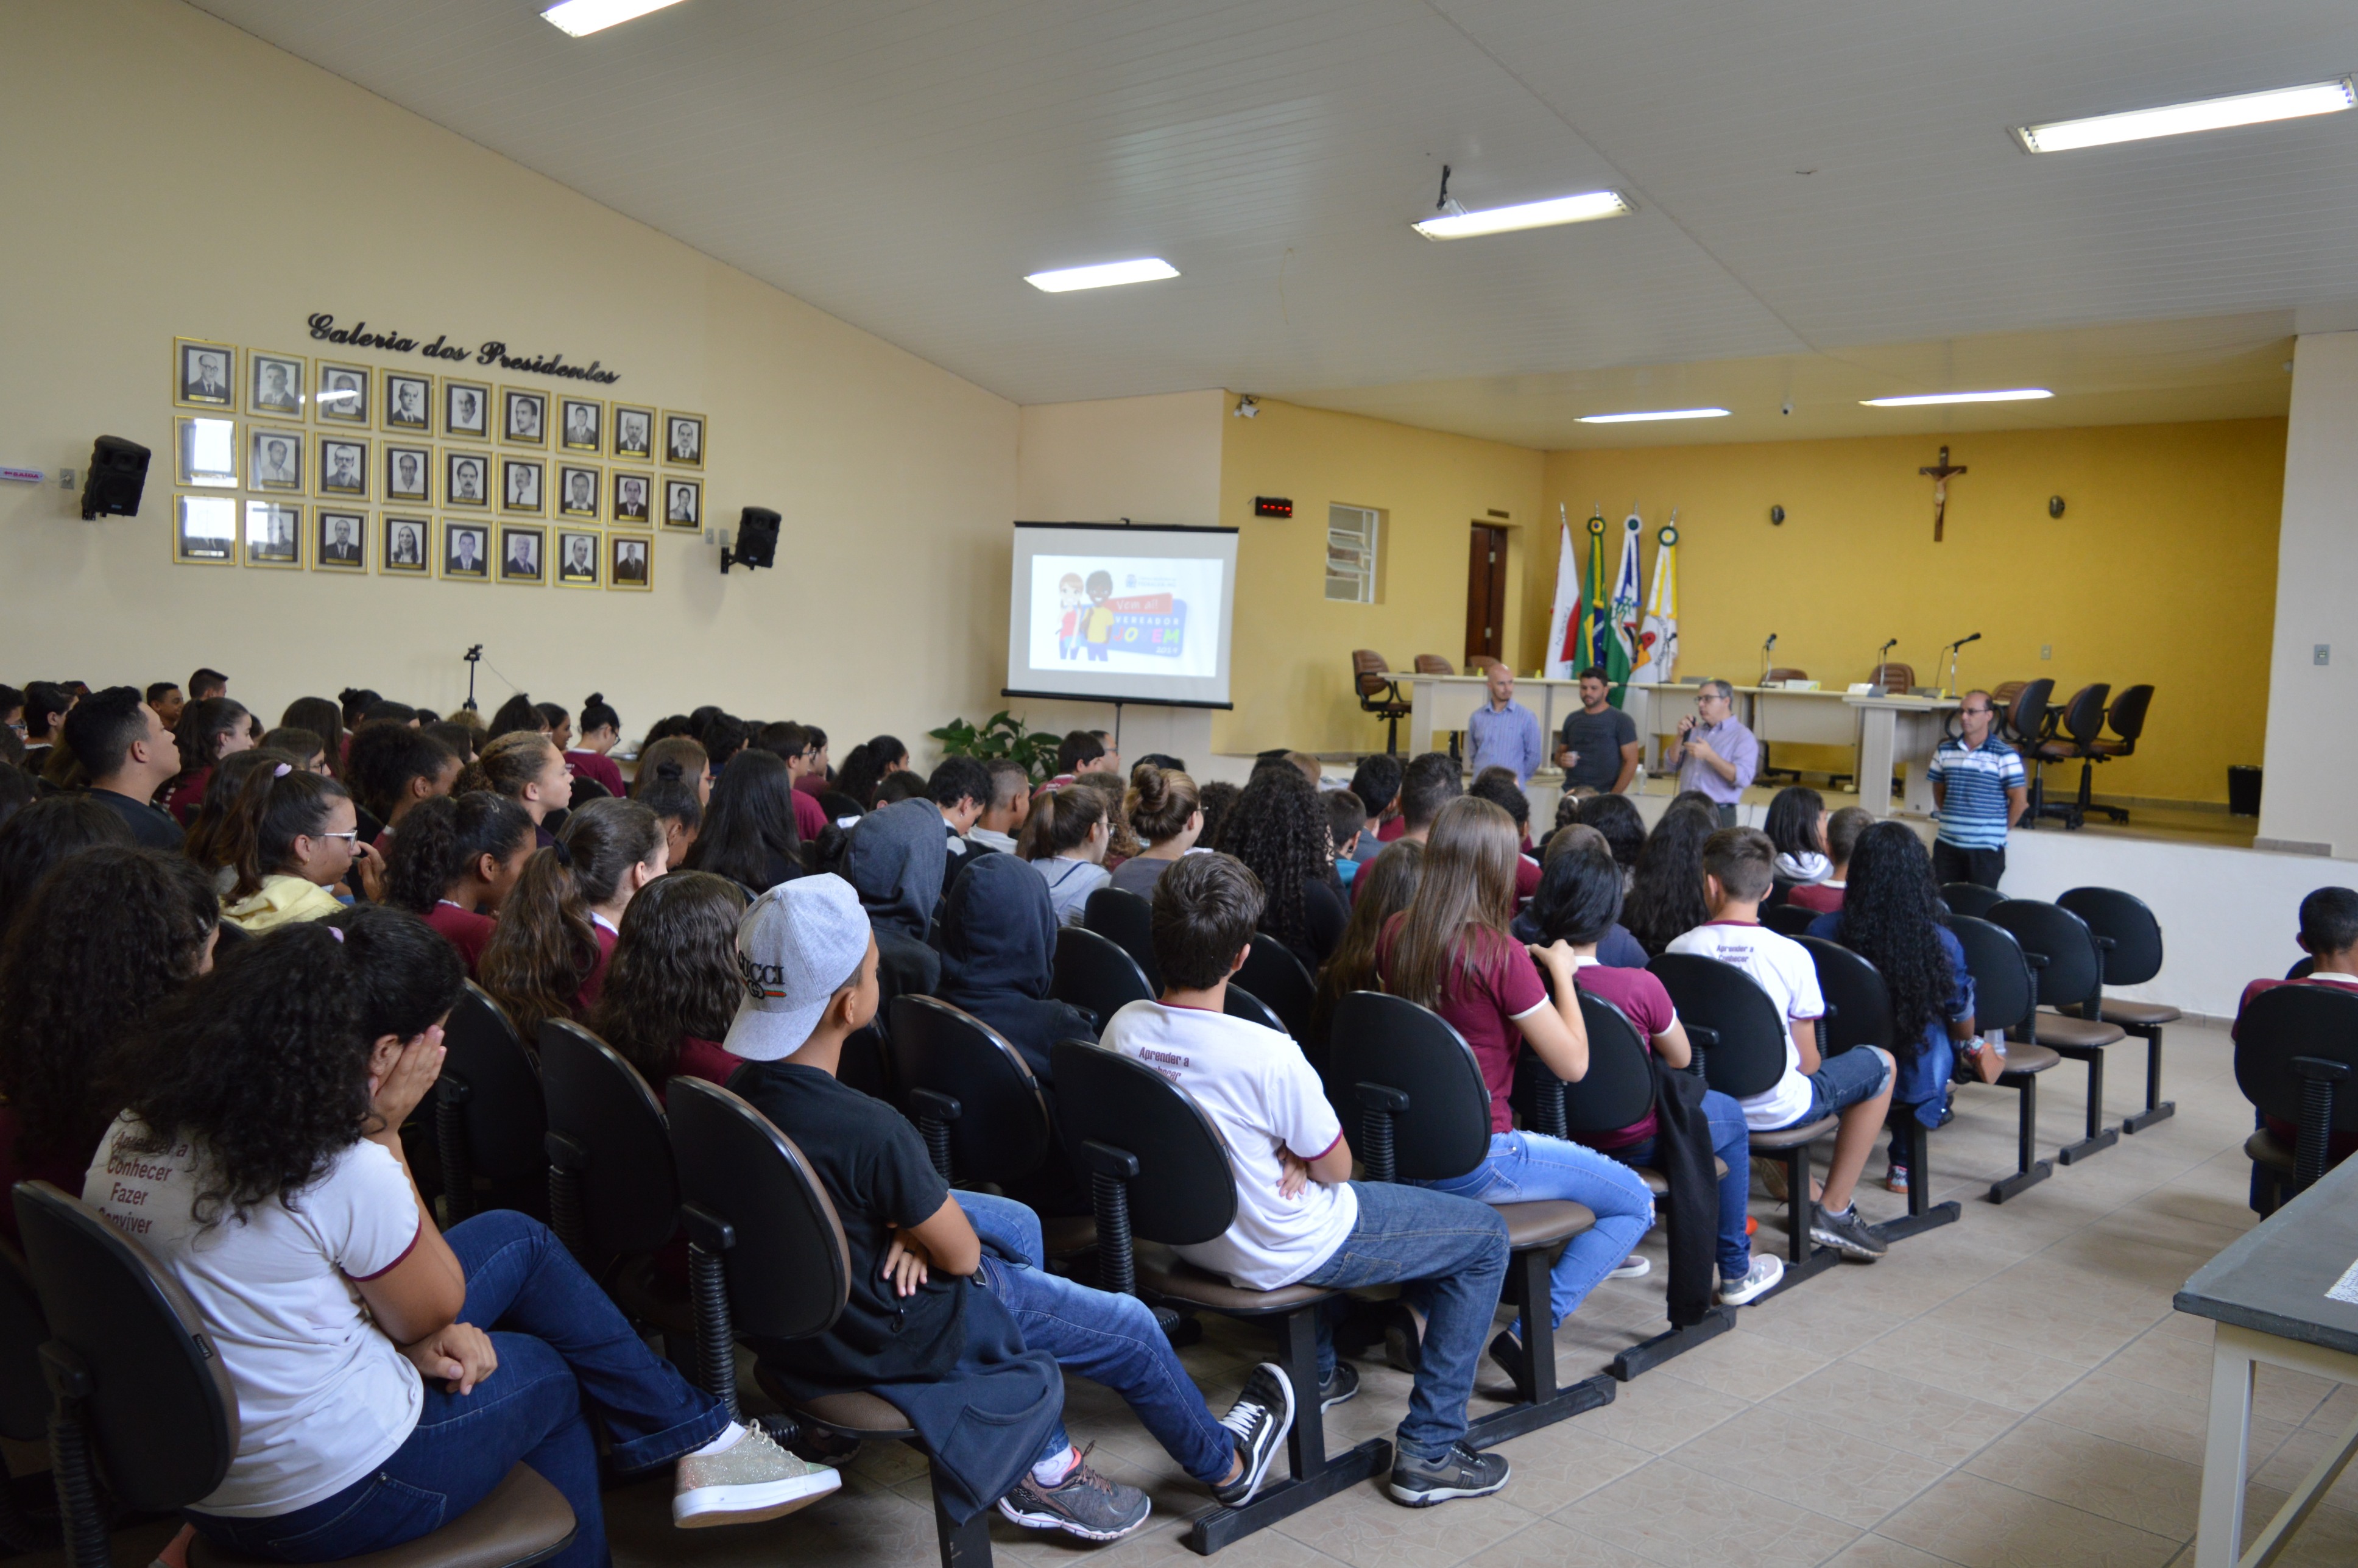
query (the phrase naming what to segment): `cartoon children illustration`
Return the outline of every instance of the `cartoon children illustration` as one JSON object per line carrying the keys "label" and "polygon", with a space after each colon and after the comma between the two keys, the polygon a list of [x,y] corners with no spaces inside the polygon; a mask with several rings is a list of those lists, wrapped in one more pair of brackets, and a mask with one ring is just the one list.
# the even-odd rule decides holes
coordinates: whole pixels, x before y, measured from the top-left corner
{"label": "cartoon children illustration", "polygon": [[1061,615],[1058,633],[1058,655],[1061,660],[1072,660],[1077,651],[1080,636],[1080,607],[1082,603],[1082,579],[1076,574],[1065,573],[1058,583],[1058,603]]}
{"label": "cartoon children illustration", "polygon": [[1108,658],[1108,642],[1115,615],[1109,602],[1113,586],[1109,573],[1101,568],[1089,573],[1087,588],[1090,606],[1086,618],[1086,638],[1089,660],[1103,663]]}

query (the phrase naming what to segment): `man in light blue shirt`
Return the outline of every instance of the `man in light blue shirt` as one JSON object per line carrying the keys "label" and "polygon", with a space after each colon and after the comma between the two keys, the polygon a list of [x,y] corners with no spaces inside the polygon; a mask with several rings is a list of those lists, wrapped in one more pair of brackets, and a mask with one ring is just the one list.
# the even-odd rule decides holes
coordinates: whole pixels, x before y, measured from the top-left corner
{"label": "man in light blue shirt", "polygon": [[1513,699],[1515,678],[1511,670],[1503,664],[1492,664],[1487,674],[1488,703],[1470,715],[1467,730],[1471,748],[1470,767],[1477,776],[1484,768],[1496,765],[1509,768],[1515,773],[1519,785],[1526,784],[1541,761],[1541,730],[1536,715]]}
{"label": "man in light blue shirt", "polygon": [[1756,737],[1733,716],[1733,687],[1727,681],[1715,679],[1703,682],[1698,691],[1695,715],[1680,719],[1677,741],[1665,752],[1664,765],[1676,768],[1680,791],[1697,790],[1717,805],[1722,826],[1735,826],[1736,803],[1758,772],[1758,752]]}

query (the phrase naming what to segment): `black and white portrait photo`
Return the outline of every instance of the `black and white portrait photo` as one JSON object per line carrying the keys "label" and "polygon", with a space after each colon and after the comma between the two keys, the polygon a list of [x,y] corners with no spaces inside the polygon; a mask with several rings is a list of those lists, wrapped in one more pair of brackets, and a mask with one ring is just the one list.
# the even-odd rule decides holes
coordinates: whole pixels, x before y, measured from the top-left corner
{"label": "black and white portrait photo", "polygon": [[183,495],[177,497],[174,545],[175,559],[185,564],[235,565],[239,504],[235,498],[225,496]]}
{"label": "black and white portrait photo", "polygon": [[256,490],[294,492],[301,490],[305,438],[304,432],[262,427],[250,431],[248,471],[250,487]]}
{"label": "black and white portrait photo", "polygon": [[444,527],[444,545],[440,575],[445,579],[482,581],[489,578],[489,528],[481,524],[446,521]]}
{"label": "black and white portrait photo", "polygon": [[294,419],[302,418],[307,361],[299,357],[256,351],[249,355],[247,410],[254,414]]}
{"label": "black and white portrait photo", "polygon": [[700,525],[700,481],[666,479],[665,486],[665,527],[694,529]]}
{"label": "black and white portrait photo", "polygon": [[651,587],[649,552],[650,541],[642,538],[624,536],[610,536],[611,557],[610,586],[615,589],[644,589]]}
{"label": "black and white portrait photo", "polygon": [[368,442],[323,435],[319,441],[319,492],[324,498],[365,499],[368,489]]}
{"label": "black and white portrait photo", "polygon": [[445,450],[446,470],[444,505],[482,508],[489,506],[489,459],[483,454],[452,450]]}
{"label": "black and white portrait photo", "polygon": [[544,447],[546,442],[547,395],[542,393],[506,387],[502,393],[502,440],[512,443]]}
{"label": "black and white portrait photo", "polygon": [[668,465],[698,468],[704,467],[705,439],[705,417],[700,415],[667,412],[664,415],[665,433],[665,462]]}
{"label": "black and white portrait photo", "polygon": [[314,402],[317,416],[323,421],[366,427],[373,419],[369,398],[371,373],[365,367],[323,363],[318,367],[318,390]]}
{"label": "black and white portrait photo", "polygon": [[176,420],[178,483],[186,485],[217,488],[235,488],[238,483],[235,420],[200,416],[180,416]]}
{"label": "black and white portrait photo", "polygon": [[365,514],[355,512],[322,508],[317,510],[313,563],[315,569],[366,571]]}
{"label": "black and white portrait photo", "polygon": [[292,567],[300,565],[300,507],[275,502],[249,501],[245,504],[245,564],[249,566]]}
{"label": "black and white portrait photo", "polygon": [[653,458],[653,434],[654,416],[654,410],[616,405],[611,411],[614,427],[612,454],[617,458],[649,460]]}
{"label": "black and white portrait photo", "polygon": [[532,460],[502,459],[501,507],[505,511],[537,514],[543,510],[544,463]]}
{"label": "black and white portrait photo", "polygon": [[233,379],[235,351],[231,345],[180,339],[175,341],[174,401],[180,406],[225,408],[233,406],[235,395]]}
{"label": "black and white portrait photo", "polygon": [[430,535],[430,521],[422,517],[388,517],[384,521],[384,548],[381,570],[387,575],[426,576],[429,572],[426,546]]}
{"label": "black and white portrait photo", "polygon": [[565,450],[596,454],[602,450],[604,404],[595,399],[562,398],[560,402],[560,444]]}
{"label": "black and white portrait photo", "polygon": [[557,506],[561,515],[582,520],[596,520],[600,514],[600,489],[601,476],[597,469],[561,464],[558,470]]}
{"label": "black and white portrait photo", "polygon": [[612,520],[619,524],[632,524],[644,526],[651,522],[650,503],[651,476],[617,472],[613,478]]}
{"label": "black and white portrait photo", "polygon": [[384,500],[422,504],[430,503],[430,448],[386,443],[384,449],[385,460]]}
{"label": "black and white portrait photo", "polygon": [[443,431],[444,435],[488,439],[491,394],[488,386],[481,384],[446,380],[443,384],[444,416]]}
{"label": "black and white portrait photo", "polygon": [[556,580],[561,586],[596,588],[600,582],[600,535],[594,532],[560,531],[557,535],[558,559]]}
{"label": "black and white portrait photo", "polygon": [[499,571],[500,580],[506,583],[537,585],[543,581],[542,554],[546,535],[541,528],[507,526],[502,529],[502,548]]}
{"label": "black and white portrait photo", "polygon": [[431,428],[431,378],[408,373],[387,371],[384,376],[384,427],[388,431],[429,435]]}

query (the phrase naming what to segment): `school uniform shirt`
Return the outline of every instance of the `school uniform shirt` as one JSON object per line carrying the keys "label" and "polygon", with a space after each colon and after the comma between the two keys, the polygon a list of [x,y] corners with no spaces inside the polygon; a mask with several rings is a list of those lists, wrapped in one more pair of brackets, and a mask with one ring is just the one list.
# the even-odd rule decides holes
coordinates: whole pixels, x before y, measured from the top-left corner
{"label": "school uniform shirt", "polygon": [[439,901],[425,916],[425,923],[445,937],[458,952],[471,979],[476,976],[481,954],[496,927],[494,920],[446,899]]}
{"label": "school uniform shirt", "polygon": [[[672,1076],[697,1078],[725,1087],[738,1067],[743,1065],[744,1059],[729,1053],[719,1043],[685,1034],[680,1041]],[[659,1100],[665,1098],[665,1086],[653,1085]]]}
{"label": "school uniform shirt", "polygon": [[625,797],[627,791],[619,766],[611,757],[595,752],[576,750],[565,752],[564,758],[572,767],[576,776],[594,781],[605,788],[610,795],[617,798]]}
{"label": "school uniform shirt", "polygon": [[[1644,968],[1616,968],[1591,957],[1577,960],[1575,982],[1579,989],[1613,1005],[1627,1016],[1650,1051],[1654,1038],[1667,1032],[1678,1021],[1671,1000],[1660,979]],[[1655,1110],[1650,1107],[1639,1121],[1610,1132],[1586,1135],[1576,1140],[1593,1148],[1607,1152],[1633,1146],[1654,1137],[1659,1128]]]}
{"label": "school uniform shirt", "polygon": [[1830,880],[1794,887],[1788,893],[1786,902],[1791,905],[1822,914],[1837,913],[1843,908],[1846,887],[1846,882]]}
{"label": "school uniform shirt", "polygon": [[[212,772],[210,766],[191,773],[167,796],[166,806],[168,812],[184,828],[191,823],[200,807]],[[35,768],[32,751],[28,749],[25,765],[29,772]]]}
{"label": "school uniform shirt", "polygon": [[[1512,1130],[1510,1101],[1517,1063],[1524,1044],[1517,1022],[1552,1004],[1529,950],[1508,935],[1477,927],[1462,943],[1447,968],[1447,981],[1433,1011],[1456,1029],[1473,1050],[1490,1098],[1490,1131],[1499,1134]],[[1377,969],[1385,989],[1391,990],[1394,953],[1405,912],[1388,918],[1378,942]]]}
{"label": "school uniform shirt", "polygon": [[804,843],[815,843],[828,824],[827,816],[816,794],[797,788],[791,792],[798,838]]}
{"label": "school uniform shirt", "polygon": [[390,1151],[369,1140],[357,1141],[331,1157],[326,1174],[287,1203],[275,1198],[254,1206],[242,1219],[201,1227],[191,1211],[200,1157],[185,1142],[158,1154],[134,1153],[121,1146],[146,1130],[127,1115],[114,1123],[90,1165],[81,1191],[189,1293],[233,1388],[238,1410],[238,1444],[222,1483],[193,1505],[199,1511],[233,1518],[269,1518],[311,1506],[363,1479],[405,1443],[419,1420],[424,1391],[419,1374],[371,1317],[352,1285],[380,1277],[406,1259],[418,1239],[419,1213],[409,1178]]}
{"label": "school uniform shirt", "polygon": [[300,876],[280,873],[266,877],[258,892],[234,903],[225,903],[222,918],[255,935],[281,925],[324,917],[346,907],[329,889]]}
{"label": "school uniform shirt", "polygon": [[1785,1023],[1786,1069],[1778,1084],[1764,1093],[1741,1099],[1748,1130],[1775,1130],[1793,1124],[1809,1108],[1812,1096],[1809,1081],[1800,1071],[1800,1054],[1794,1033],[1795,1025],[1813,1021],[1825,1011],[1812,959],[1799,944],[1755,923],[1714,921],[1673,938],[1665,950],[1715,958],[1745,970],[1766,991]]}
{"label": "school uniform shirt", "polygon": [[596,960],[582,982],[576,1001],[577,1011],[585,1011],[599,1001],[602,993],[602,983],[618,938],[618,928],[601,914],[592,912],[591,918],[599,949]]}
{"label": "school uniform shirt", "polygon": [[1331,1152],[1345,1135],[1315,1071],[1290,1037],[1249,1022],[1206,1011],[1140,1000],[1119,1010],[1106,1026],[1102,1044],[1152,1068],[1189,1096],[1213,1122],[1228,1149],[1237,1195],[1236,1218],[1219,1238],[1174,1249],[1188,1261],[1246,1289],[1271,1290],[1296,1282],[1316,1271],[1349,1237],[1358,1217],[1357,1193],[1347,1181],[1330,1186],[1310,1180],[1293,1199],[1281,1195],[1281,1147],[1307,1162]]}

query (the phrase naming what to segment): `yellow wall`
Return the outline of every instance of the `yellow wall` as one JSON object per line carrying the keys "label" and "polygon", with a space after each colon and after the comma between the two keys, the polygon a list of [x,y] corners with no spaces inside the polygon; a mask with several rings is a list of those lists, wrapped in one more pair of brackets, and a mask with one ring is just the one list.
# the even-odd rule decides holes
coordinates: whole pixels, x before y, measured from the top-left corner
{"label": "yellow wall", "polygon": [[[1383,727],[1358,709],[1347,678],[1350,650],[1371,647],[1403,669],[1418,653],[1438,653],[1456,663],[1463,657],[1469,527],[1479,520],[1510,530],[1505,648],[1515,649],[1525,640],[1527,533],[1539,506],[1543,460],[1537,451],[1262,399],[1254,419],[1223,418],[1219,522],[1241,530],[1232,654],[1234,711],[1214,719],[1214,749],[1235,753],[1281,745],[1316,751],[1380,748]],[[1333,503],[1377,508],[1387,514],[1379,544],[1379,603],[1327,602],[1324,596],[1326,507]],[[1259,520],[1251,514],[1256,494],[1291,497],[1296,513],[1289,521]],[[1486,515],[1492,508],[1510,514],[1503,523]]]}
{"label": "yellow wall", "polygon": [[[2158,692],[2137,754],[2098,770],[2104,794],[2223,802],[2227,765],[2262,760],[2287,432],[2284,419],[2259,420],[2012,432],[1950,438],[1951,460],[1972,470],[1952,482],[1944,544],[1931,542],[1931,483],[1915,470],[1933,461],[1942,438],[1923,436],[1818,442],[1551,452],[1545,460],[1545,515],[1565,502],[1577,526],[1597,503],[1616,524],[1635,499],[1644,508],[1650,572],[1653,529],[1679,510],[1682,676],[1757,679],[1762,638],[1779,633],[1776,660],[1828,683],[1864,679],[1884,638],[1930,682],[1942,644],[1977,630],[1985,639],[1963,651],[1959,678],[1970,686],[2051,676],[2059,701],[2085,682],[2153,683]],[[1520,667],[1540,659],[1551,583],[1527,579]],[[2061,493],[2068,507],[2060,522],[2048,516],[2048,497]],[[1781,527],[1768,523],[1772,503],[1787,510]]]}

